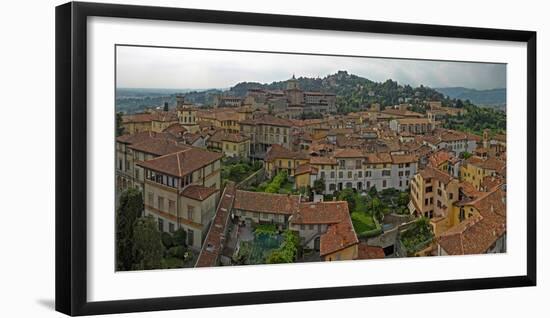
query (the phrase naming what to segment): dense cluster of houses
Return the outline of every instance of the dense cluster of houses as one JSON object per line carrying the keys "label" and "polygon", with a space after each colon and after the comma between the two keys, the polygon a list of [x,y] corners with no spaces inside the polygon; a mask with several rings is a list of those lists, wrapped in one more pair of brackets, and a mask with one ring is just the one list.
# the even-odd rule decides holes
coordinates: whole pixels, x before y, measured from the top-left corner
{"label": "dense cluster of houses", "polygon": [[[387,257],[381,246],[359,239],[354,229],[346,201],[311,200],[309,195],[279,194],[247,191],[232,183],[223,188],[221,177],[222,157],[264,161],[265,176],[271,177],[285,170],[296,189],[309,190],[319,183],[323,185],[322,195],[332,195],[347,188],[363,193],[374,187],[378,190],[393,189],[410,192],[409,212],[412,216],[429,218],[435,240],[421,253],[425,255],[457,255],[479,253],[501,252],[506,250],[506,141],[504,135],[492,135],[487,131],[481,136],[441,128],[441,123],[450,116],[455,116],[465,111],[441,106],[440,102],[426,101],[427,114],[412,112],[406,103],[383,109],[377,103],[364,111],[342,115],[335,115],[335,95],[326,93],[301,91],[293,77],[284,91],[251,90],[246,97],[217,96],[212,108],[198,107],[186,102],[184,96],[178,96],[176,108],[169,111],[151,110],[141,114],[123,115],[122,122],[123,134],[116,138],[116,176],[117,192],[134,186],[143,192],[145,214],[157,219],[159,230],[171,232],[183,227],[187,234],[187,245],[200,253],[196,266],[217,266],[227,254],[229,223],[247,226],[266,223],[298,232],[302,246],[318,252],[322,261]],[[306,111],[322,112],[324,118],[300,120],[296,114]]]}

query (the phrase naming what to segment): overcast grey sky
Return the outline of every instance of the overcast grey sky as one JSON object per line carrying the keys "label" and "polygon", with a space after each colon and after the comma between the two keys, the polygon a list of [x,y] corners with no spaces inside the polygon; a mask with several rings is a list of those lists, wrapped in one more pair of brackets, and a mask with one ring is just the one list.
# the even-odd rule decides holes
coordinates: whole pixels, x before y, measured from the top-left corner
{"label": "overcast grey sky", "polygon": [[174,88],[178,89],[189,88],[195,89],[218,88],[227,88],[243,81],[267,83],[286,80],[294,74],[298,77],[323,77],[341,70],[376,81],[381,82],[391,78],[402,84],[417,86],[421,84],[432,87],[453,87],[458,86],[477,89],[506,88],[506,65],[502,64],[455,62],[370,58],[324,56],[222,51],[118,46],[117,51],[117,88]]}

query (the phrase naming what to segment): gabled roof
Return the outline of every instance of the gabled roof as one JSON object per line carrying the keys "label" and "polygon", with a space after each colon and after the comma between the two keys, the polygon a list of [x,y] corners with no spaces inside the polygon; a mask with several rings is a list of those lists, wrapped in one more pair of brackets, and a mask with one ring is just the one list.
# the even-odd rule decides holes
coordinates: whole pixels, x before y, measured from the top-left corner
{"label": "gabled roof", "polygon": [[142,167],[177,177],[183,177],[196,170],[214,162],[222,158],[223,155],[220,153],[207,151],[205,150],[193,147],[188,147],[187,149],[174,153],[155,158],[150,160],[139,162],[136,164]]}
{"label": "gabled roof", "polygon": [[183,190],[181,194],[186,197],[196,200],[201,201],[203,201],[215,193],[219,191],[218,189],[211,187],[206,187],[199,185],[189,185]]}
{"label": "gabled roof", "polygon": [[296,211],[297,211],[299,203],[299,196],[297,195],[278,194],[237,190],[234,204],[234,208],[242,210],[249,211],[268,213],[290,215]]}

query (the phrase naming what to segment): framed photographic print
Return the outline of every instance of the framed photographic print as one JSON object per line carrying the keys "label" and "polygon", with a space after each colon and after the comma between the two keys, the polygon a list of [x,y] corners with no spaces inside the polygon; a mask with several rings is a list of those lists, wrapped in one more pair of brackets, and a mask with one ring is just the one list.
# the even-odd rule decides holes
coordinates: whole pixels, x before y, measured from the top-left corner
{"label": "framed photographic print", "polygon": [[71,2],[56,8],[56,310],[71,315],[84,315],[480,289],[536,285],[535,119],[536,115],[536,32],[524,31],[188,9]]}

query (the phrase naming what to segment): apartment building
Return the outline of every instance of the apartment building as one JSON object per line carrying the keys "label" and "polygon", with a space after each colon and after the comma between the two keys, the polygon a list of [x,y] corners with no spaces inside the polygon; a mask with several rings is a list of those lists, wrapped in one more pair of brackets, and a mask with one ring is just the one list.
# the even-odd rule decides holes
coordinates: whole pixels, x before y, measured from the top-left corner
{"label": "apartment building", "polygon": [[139,160],[147,160],[170,153],[186,149],[186,147],[177,143],[176,137],[168,133],[158,133],[147,130],[138,133],[123,135],[116,138],[115,145],[115,163],[116,185],[117,191],[126,189],[130,187],[136,187],[143,188],[143,172],[134,164]]}
{"label": "apartment building", "polygon": [[428,166],[420,171],[414,177],[411,183],[409,210],[413,214],[417,216],[423,216],[430,219],[435,233],[437,235],[454,225],[451,216],[453,212],[453,204],[460,199],[460,189],[458,180],[454,178],[447,173],[431,166]]}
{"label": "apartment building", "polygon": [[482,189],[482,184],[485,177],[490,177],[501,176],[506,174],[506,162],[500,158],[494,157],[486,158],[482,158],[477,156],[473,156],[463,161],[460,171],[461,180],[467,182],[471,184],[478,190]]}
{"label": "apartment building", "polygon": [[332,194],[336,191],[340,191],[346,188],[351,188],[360,191],[367,191],[373,187],[379,190],[390,188],[395,188],[403,191],[408,189],[410,180],[417,170],[417,158],[412,155],[383,153],[365,153],[359,149],[336,149],[333,156],[329,157],[311,157],[309,164],[317,169],[318,173],[316,178],[325,180],[325,194]]}
{"label": "apartment building", "polygon": [[222,152],[224,156],[229,157],[238,157],[248,161],[250,154],[250,138],[242,134],[238,133],[229,133],[222,130],[218,130],[206,141],[208,149],[213,151]]}
{"label": "apartment building", "polygon": [[177,152],[144,161],[138,161],[137,165],[143,168],[145,179],[143,187],[145,215],[151,215],[157,220],[159,230],[172,232],[182,227],[187,233],[187,245],[199,251],[215,211],[218,200],[221,181],[221,154],[192,147],[188,148]]}
{"label": "apartment building", "polygon": [[251,156],[258,159],[264,159],[267,151],[272,145],[279,145],[288,149],[292,149],[292,136],[291,132],[293,125],[291,120],[276,117],[269,115],[264,115],[254,119],[244,120],[240,122],[240,132],[250,138],[251,142]]}
{"label": "apartment building", "polygon": [[398,133],[406,133],[404,132],[415,134],[423,134],[430,133],[436,127],[429,119],[425,118],[401,118],[397,119],[390,120],[389,125],[390,129]]}

